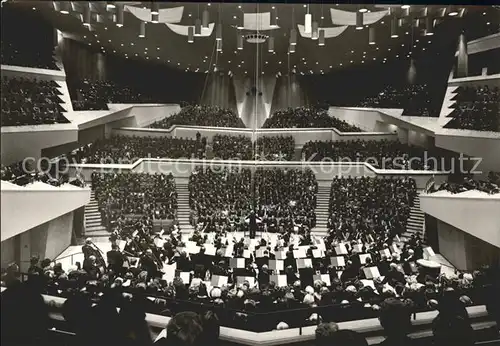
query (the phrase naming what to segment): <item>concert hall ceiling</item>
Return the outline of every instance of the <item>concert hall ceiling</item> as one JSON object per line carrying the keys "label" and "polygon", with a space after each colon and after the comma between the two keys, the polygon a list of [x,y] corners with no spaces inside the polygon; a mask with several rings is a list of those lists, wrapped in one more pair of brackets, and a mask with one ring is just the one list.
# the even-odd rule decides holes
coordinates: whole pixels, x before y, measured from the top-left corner
{"label": "concert hall ceiling", "polygon": [[341,68],[374,62],[389,63],[395,59],[408,59],[428,50],[444,22],[453,21],[463,26],[467,36],[475,36],[498,32],[500,11],[494,6],[425,6],[330,4],[280,4],[153,2],[116,2],[10,1],[34,11],[38,11],[67,36],[110,54],[120,55],[129,59],[143,59],[171,65],[183,70],[203,73],[215,70],[236,74],[281,73],[318,74]]}

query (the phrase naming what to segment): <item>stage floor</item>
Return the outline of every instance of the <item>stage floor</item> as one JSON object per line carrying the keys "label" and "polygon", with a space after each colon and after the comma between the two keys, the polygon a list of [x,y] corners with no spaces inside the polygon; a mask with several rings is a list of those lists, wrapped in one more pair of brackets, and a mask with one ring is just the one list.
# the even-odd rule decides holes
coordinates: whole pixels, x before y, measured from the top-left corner
{"label": "stage floor", "polygon": [[[82,251],[82,245],[78,245],[76,246],[70,246],[58,256],[55,260],[55,262],[60,263],[65,271],[69,269],[79,261],[82,266],[84,258]],[[428,259],[441,264],[441,272],[448,276],[453,274],[456,268],[447,260],[440,254],[437,254]],[[106,262],[106,253],[111,250],[111,243],[107,240],[100,242],[94,242],[97,247],[103,252],[103,257]],[[275,234],[269,234],[269,238],[272,242],[278,236]],[[245,235],[239,232],[235,234],[236,239],[240,239]],[[189,237],[188,233],[182,235],[183,240],[187,241]],[[256,239],[260,239],[260,237],[256,237]]]}

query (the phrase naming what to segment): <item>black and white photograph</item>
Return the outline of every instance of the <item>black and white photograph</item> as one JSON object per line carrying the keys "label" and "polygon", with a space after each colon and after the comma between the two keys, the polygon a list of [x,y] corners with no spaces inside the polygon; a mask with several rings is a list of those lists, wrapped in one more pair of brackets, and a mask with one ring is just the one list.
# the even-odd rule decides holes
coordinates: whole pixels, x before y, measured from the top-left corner
{"label": "black and white photograph", "polygon": [[226,1],[222,2],[1,0],[1,217],[0,310],[2,346],[436,346],[500,346],[500,5],[492,2],[449,3],[288,1]]}

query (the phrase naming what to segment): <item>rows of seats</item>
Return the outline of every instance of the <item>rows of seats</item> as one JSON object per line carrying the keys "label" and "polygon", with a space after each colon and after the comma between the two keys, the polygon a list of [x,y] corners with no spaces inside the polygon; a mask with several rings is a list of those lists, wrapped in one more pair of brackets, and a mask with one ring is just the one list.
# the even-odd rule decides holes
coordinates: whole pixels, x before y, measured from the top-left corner
{"label": "rows of seats", "polygon": [[440,108],[440,101],[433,91],[432,92],[427,84],[413,84],[402,87],[387,86],[376,95],[365,98],[360,104],[361,107],[380,108],[403,108],[403,115],[414,116],[439,117]]}
{"label": "rows of seats", "polygon": [[57,84],[53,81],[30,79],[19,77],[12,78],[5,76],[2,79],[1,89],[2,93],[2,102],[1,125],[6,126],[38,125],[45,124],[66,123],[70,122],[62,115],[65,111],[61,106],[60,92],[57,88]]}
{"label": "rows of seats", "polygon": [[233,110],[219,107],[218,106],[200,105],[188,105],[183,107],[180,112],[157,122],[154,123],[149,127],[154,128],[167,129],[174,125],[208,126],[217,127],[227,127],[244,128],[245,126],[242,120],[237,116]]}
{"label": "rows of seats", "polygon": [[347,239],[352,240],[372,236],[376,243],[383,243],[397,235],[401,235],[406,229],[406,224],[413,201],[416,195],[416,185],[414,180],[406,178],[400,179],[379,179],[367,177],[353,178],[342,178],[334,178],[331,185],[328,226],[330,233],[331,239],[341,239],[347,235]]}
{"label": "rows of seats", "polygon": [[131,173],[93,173],[91,178],[92,188],[95,192],[95,197],[98,203],[103,222],[110,228],[120,227],[127,222],[127,220],[136,218],[137,216],[145,222],[150,223],[154,219],[174,219],[176,208],[177,210],[177,196],[174,178],[171,174],[167,175],[163,174]]}
{"label": "rows of seats", "polygon": [[213,137],[212,146],[214,157],[226,160],[230,159],[237,160],[253,160],[253,144],[250,137],[241,135],[239,136],[222,135],[218,134]]}
{"label": "rows of seats", "polygon": [[243,169],[239,171],[235,169],[225,169],[221,172],[216,172],[211,169],[205,169],[198,167],[191,175],[189,179],[189,200],[191,211],[191,221],[193,225],[202,225],[206,231],[224,230],[229,231],[243,231],[246,227],[245,220],[252,210],[251,173],[249,169]]}
{"label": "rows of seats", "polygon": [[78,149],[67,155],[68,159],[73,163],[106,163],[125,164],[132,163],[141,158],[195,158],[200,159],[205,157],[206,149],[206,137],[202,138],[199,133],[196,139],[169,137],[145,137],[114,135],[109,138],[95,141]]}
{"label": "rows of seats", "polygon": [[302,158],[308,161],[319,161],[328,160],[348,162],[367,162],[377,168],[384,169],[412,169],[416,170],[429,169],[445,169],[451,165],[453,158],[437,149],[427,150],[423,148],[400,143],[399,141],[385,140],[380,141],[370,140],[353,140],[349,141],[310,141],[305,144],[302,150]]}
{"label": "rows of seats", "polygon": [[166,103],[161,98],[150,95],[143,94],[136,88],[130,86],[124,85],[108,80],[96,80],[82,79],[84,80],[68,83],[72,97],[73,108],[77,111],[86,110],[108,110],[108,103],[126,104],[131,103]]}
{"label": "rows of seats", "polygon": [[481,131],[489,131],[500,132],[500,89],[496,87],[483,86],[479,87],[471,86],[461,86],[455,91],[456,95],[451,99],[455,101],[451,107],[454,110],[447,116],[452,119],[445,125],[445,128],[458,129],[465,129]]}
{"label": "rows of seats", "polygon": [[274,136],[272,137],[265,136],[257,138],[256,144],[256,155],[259,160],[282,161],[289,161],[294,158],[295,146],[295,139],[291,136]]}
{"label": "rows of seats", "polygon": [[256,201],[259,207],[258,215],[262,218],[263,226],[270,232],[280,232],[291,229],[297,231],[301,231],[315,227],[316,223],[316,216],[314,212],[316,205],[316,194],[318,186],[314,173],[309,169],[268,169],[258,168],[255,174],[255,187]]}
{"label": "rows of seats", "polygon": [[327,110],[323,109],[306,107],[298,107],[296,108],[291,108],[275,111],[264,123],[263,128],[335,128],[342,132],[361,132],[362,130],[355,126],[351,125],[344,121],[331,116],[328,114]]}

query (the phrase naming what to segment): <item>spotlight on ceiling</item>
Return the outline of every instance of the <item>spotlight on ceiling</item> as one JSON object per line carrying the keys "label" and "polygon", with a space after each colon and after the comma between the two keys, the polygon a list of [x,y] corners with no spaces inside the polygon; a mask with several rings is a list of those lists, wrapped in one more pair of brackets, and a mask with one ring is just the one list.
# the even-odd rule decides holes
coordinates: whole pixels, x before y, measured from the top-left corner
{"label": "spotlight on ceiling", "polygon": [[368,10],[365,6],[361,6],[358,11],[359,12],[364,13],[368,12]]}

